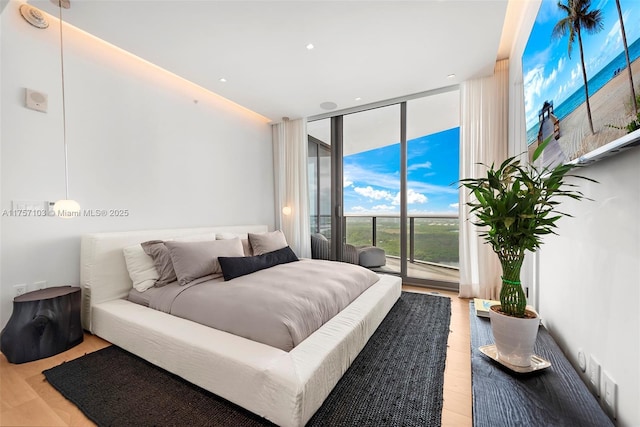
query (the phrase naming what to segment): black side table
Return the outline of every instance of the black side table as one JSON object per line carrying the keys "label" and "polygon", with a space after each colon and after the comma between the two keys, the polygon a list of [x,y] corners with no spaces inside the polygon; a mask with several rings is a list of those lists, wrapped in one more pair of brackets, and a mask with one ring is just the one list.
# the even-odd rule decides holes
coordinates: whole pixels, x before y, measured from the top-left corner
{"label": "black side table", "polygon": [[12,315],[0,336],[0,349],[9,362],[18,364],[52,356],[72,348],[83,341],[83,332],[80,319],[81,299],[81,291],[80,287],[62,286],[30,292],[14,298]]}

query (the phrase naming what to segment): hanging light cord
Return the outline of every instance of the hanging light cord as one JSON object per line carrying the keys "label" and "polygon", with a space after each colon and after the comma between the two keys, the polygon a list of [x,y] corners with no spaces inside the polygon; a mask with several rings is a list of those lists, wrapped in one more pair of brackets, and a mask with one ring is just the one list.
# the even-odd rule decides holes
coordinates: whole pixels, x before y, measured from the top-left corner
{"label": "hanging light cord", "polygon": [[58,0],[59,12],[60,41],[61,70],[62,94],[62,106],[63,128],[64,159],[65,185],[65,199],[69,199],[68,178],[68,161],[67,146],[66,129],[65,86],[65,82],[63,48],[63,33],[62,8],[63,10],[62,0]]}

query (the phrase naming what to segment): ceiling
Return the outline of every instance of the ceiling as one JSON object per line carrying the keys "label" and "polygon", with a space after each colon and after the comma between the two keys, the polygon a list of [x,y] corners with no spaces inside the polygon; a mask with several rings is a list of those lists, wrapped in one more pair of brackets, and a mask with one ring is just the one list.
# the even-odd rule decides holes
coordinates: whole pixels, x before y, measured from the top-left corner
{"label": "ceiling", "polygon": [[[151,62],[276,122],[285,116],[292,118],[306,117],[458,84],[468,79],[491,74],[497,57],[508,56],[516,14],[510,11],[518,0],[481,0],[371,1],[183,1],[72,0],[71,8],[63,12],[64,21]],[[56,17],[59,9],[48,0],[32,0],[28,2]],[[333,110],[321,107],[322,103],[335,103]]]}

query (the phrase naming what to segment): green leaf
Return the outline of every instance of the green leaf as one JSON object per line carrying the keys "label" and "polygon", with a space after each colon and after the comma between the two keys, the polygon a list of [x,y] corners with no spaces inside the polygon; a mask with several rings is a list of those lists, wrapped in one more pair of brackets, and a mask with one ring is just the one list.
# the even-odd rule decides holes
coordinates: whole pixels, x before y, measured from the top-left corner
{"label": "green leaf", "polygon": [[504,219],[504,223],[506,228],[509,229],[514,222],[515,222],[515,218],[511,217],[508,217]]}
{"label": "green leaf", "polygon": [[[497,169],[492,165],[487,168],[485,177],[460,179],[461,185],[468,189],[473,198],[467,204],[474,216],[472,223],[481,228],[478,235],[499,254],[522,254],[525,250],[536,251],[542,243],[542,237],[549,234],[555,234],[556,223],[562,216],[571,216],[557,210],[562,197],[578,200],[586,199],[574,183],[566,183],[565,179],[575,166],[571,165],[559,165],[553,168],[541,167],[521,162],[518,158],[511,157],[500,164]],[[536,159],[547,144],[546,143],[536,150]]]}
{"label": "green leaf", "polygon": [[551,140],[552,139],[548,139],[545,141],[537,147],[533,154],[532,159],[533,162],[535,162],[539,157],[542,153]]}

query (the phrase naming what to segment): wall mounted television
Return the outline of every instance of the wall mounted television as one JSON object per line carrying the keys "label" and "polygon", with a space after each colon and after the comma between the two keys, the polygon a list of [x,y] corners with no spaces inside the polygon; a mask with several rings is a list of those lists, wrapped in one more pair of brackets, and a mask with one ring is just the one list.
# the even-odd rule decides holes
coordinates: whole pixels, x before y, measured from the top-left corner
{"label": "wall mounted television", "polygon": [[[527,140],[530,158],[540,143],[550,140],[539,161],[548,166],[564,163],[587,164],[636,146],[640,145],[640,52],[640,0],[542,0],[537,16],[522,57]],[[580,9],[586,23],[581,26],[579,36],[576,25],[570,25],[569,8]],[[586,71],[587,95],[582,63]],[[573,43],[570,42],[573,26]],[[634,108],[633,91],[637,110]]]}

